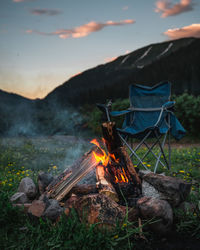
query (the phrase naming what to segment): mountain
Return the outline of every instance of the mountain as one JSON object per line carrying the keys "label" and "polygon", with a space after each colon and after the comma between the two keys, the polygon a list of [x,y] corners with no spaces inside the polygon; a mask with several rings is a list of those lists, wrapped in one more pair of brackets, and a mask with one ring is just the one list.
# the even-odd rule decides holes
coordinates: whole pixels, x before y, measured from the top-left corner
{"label": "mountain", "polygon": [[200,39],[196,38],[186,38],[182,39],[153,44],[119,57],[114,61],[89,69],[65,82],[50,93],[46,97],[43,101],[51,103],[53,101],[57,100],[62,105],[66,105],[71,104],[75,106],[79,106],[88,103],[105,102],[106,99],[111,99],[128,97],[128,86],[133,83],[137,83],[151,86],[163,80],[169,80],[172,84],[172,90],[174,94],[180,94],[186,91],[191,94],[198,95],[200,94]]}
{"label": "mountain", "polygon": [[65,82],[47,95],[44,99],[30,100],[21,96],[0,90],[0,134],[13,136],[18,135],[36,135],[40,134],[44,135],[57,134],[71,134],[75,127],[82,123],[81,116],[77,111],[76,107],[80,107],[86,104],[94,104],[97,102],[105,103],[107,99],[128,98],[128,86],[133,83],[137,83],[151,86],[161,81],[168,80],[172,83],[172,93],[177,94],[181,94],[185,91],[191,94],[200,95],[200,39],[194,38],[186,38],[177,40],[154,44],[145,47],[119,57],[114,61],[89,69]]}

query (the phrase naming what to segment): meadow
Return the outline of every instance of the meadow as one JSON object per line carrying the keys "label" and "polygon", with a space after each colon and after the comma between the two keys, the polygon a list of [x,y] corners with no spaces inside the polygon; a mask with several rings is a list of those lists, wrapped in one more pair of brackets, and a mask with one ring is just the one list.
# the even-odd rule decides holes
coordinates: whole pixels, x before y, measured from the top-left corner
{"label": "meadow", "polygon": [[[8,138],[0,138],[0,236],[0,249],[134,249],[141,249],[142,248],[149,249],[160,244],[160,238],[152,233],[144,230],[142,238],[137,222],[132,224],[125,218],[124,224],[120,226],[116,223],[116,228],[110,232],[105,228],[99,229],[97,224],[89,226],[79,220],[74,210],[70,218],[62,217],[56,225],[41,219],[38,221],[30,221],[27,216],[18,208],[14,208],[10,203],[9,199],[16,191],[21,179],[27,176],[32,178],[36,181],[37,175],[39,171],[45,171],[57,175],[74,162],[79,157],[91,147],[89,140],[81,139],[70,136],[55,136],[51,137],[42,137],[28,138],[24,137]],[[195,209],[183,211],[177,209],[175,212],[176,216],[172,235],[164,237],[169,243],[173,244],[175,235],[180,241],[188,239],[188,244],[196,244],[200,239],[200,147],[197,145],[183,145],[179,144],[172,147],[172,167],[171,171],[162,168],[157,171],[183,179],[187,182],[192,183],[192,189],[187,201],[194,205]],[[151,157],[143,163],[152,170],[153,160]],[[142,154],[145,149],[142,148],[139,153]],[[143,222],[143,226],[147,223],[152,222]]]}

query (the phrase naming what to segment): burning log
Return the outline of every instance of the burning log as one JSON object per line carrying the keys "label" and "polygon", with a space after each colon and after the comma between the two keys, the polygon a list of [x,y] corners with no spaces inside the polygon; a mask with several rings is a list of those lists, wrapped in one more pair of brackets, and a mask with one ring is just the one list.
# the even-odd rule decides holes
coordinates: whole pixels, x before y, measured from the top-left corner
{"label": "burning log", "polygon": [[[96,176],[98,183],[97,181],[97,185],[99,192],[100,193],[104,194],[109,197],[113,200],[117,202],[119,201],[118,196],[114,188],[109,180],[108,173],[104,170],[104,166],[103,166],[99,164],[96,168]],[[107,179],[106,177],[107,174]]]}
{"label": "burning log", "polygon": [[68,169],[66,170],[47,187],[47,193],[46,191],[47,196],[57,200],[60,201],[64,198],[77,183],[94,168],[99,164],[99,163],[95,161],[93,154],[93,152],[97,152],[99,150],[98,147],[93,147],[90,151],[86,153]]}
{"label": "burning log", "polygon": [[140,191],[141,189],[141,182],[139,177],[125,148],[122,144],[122,143],[116,129],[115,123],[113,122],[106,122],[102,124],[102,131],[104,140],[109,153],[114,160],[116,162],[121,166],[121,170],[116,170],[115,166],[111,168],[114,173],[115,177],[115,182],[127,182],[131,181]]}

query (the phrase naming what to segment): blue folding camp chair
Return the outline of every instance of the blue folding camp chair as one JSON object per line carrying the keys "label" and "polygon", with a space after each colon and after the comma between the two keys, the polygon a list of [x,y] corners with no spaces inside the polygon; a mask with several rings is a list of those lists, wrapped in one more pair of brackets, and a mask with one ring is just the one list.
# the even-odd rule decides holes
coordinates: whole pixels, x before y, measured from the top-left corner
{"label": "blue folding camp chair", "polygon": [[[173,113],[174,101],[170,101],[171,93],[171,86],[170,82],[162,82],[152,87],[137,85],[131,85],[129,90],[130,106],[127,110],[121,111],[115,111],[109,112],[110,105],[104,105],[108,120],[110,120],[110,115],[115,116],[126,115],[121,129],[117,129],[122,142],[127,146],[131,153],[130,156],[137,158],[137,166],[142,165],[144,168],[149,170],[144,162],[146,156],[150,153],[152,153],[156,160],[154,168],[154,173],[156,172],[159,164],[170,169],[171,167],[171,157],[170,134],[176,139],[181,139],[187,133]],[[140,139],[139,144],[133,149],[129,144],[130,138]],[[142,157],[138,156],[137,151],[143,145],[147,146],[147,150]],[[168,158],[164,151],[164,146],[168,135]],[[154,146],[158,146],[159,150],[158,154],[153,152]],[[147,141],[148,138],[156,138],[151,141],[151,146]]]}

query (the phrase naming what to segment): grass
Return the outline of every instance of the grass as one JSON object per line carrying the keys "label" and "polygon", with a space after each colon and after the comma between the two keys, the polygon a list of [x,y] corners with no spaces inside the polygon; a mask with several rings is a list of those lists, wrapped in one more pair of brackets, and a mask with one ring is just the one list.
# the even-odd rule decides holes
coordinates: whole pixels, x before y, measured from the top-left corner
{"label": "grass", "polygon": [[[62,138],[8,138],[0,139],[0,236],[0,249],[101,249],[140,249],[145,247],[145,249],[151,249],[151,243],[156,240],[156,236],[146,232],[145,235],[148,241],[145,241],[140,238],[140,229],[137,222],[132,224],[125,218],[123,225],[116,225],[116,229],[109,231],[105,229],[99,229],[98,225],[93,225],[89,226],[80,221],[74,210],[70,218],[63,216],[57,224],[53,224],[42,220],[35,222],[31,222],[24,213],[10,204],[9,197],[16,191],[20,181],[23,177],[28,176],[36,180],[38,171],[42,170],[51,172],[55,176],[75,160],[75,159],[89,148],[88,144],[84,142],[76,142],[71,136],[69,141]],[[195,147],[172,148],[172,170],[170,173],[167,169],[159,168],[160,173],[164,171],[167,175],[176,176],[183,179],[188,182],[192,183],[192,192],[187,201],[194,203],[195,209],[191,211],[184,212],[175,209],[175,230],[178,234],[196,239],[200,239],[200,191],[199,187],[200,177],[200,148]],[[151,156],[144,164],[151,170],[154,161]],[[140,149],[139,154],[143,153],[144,149]]]}

